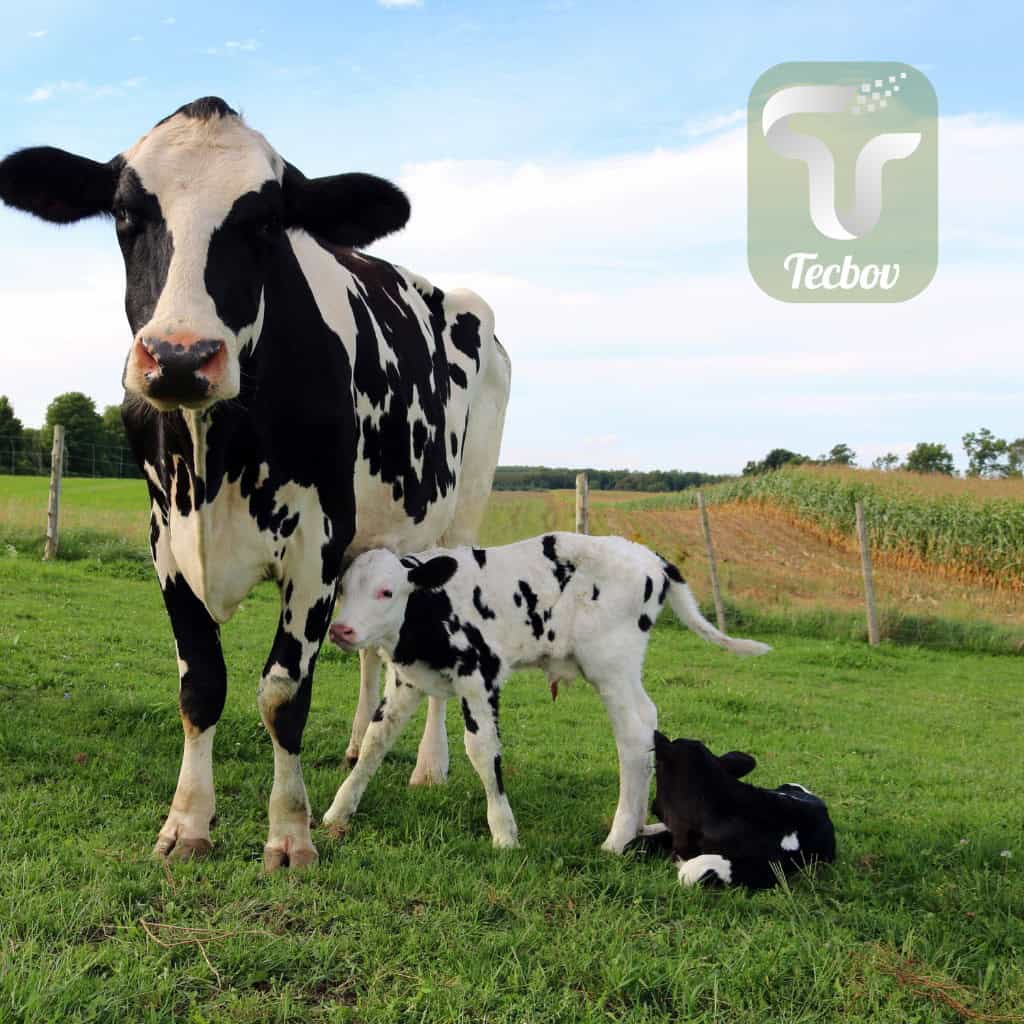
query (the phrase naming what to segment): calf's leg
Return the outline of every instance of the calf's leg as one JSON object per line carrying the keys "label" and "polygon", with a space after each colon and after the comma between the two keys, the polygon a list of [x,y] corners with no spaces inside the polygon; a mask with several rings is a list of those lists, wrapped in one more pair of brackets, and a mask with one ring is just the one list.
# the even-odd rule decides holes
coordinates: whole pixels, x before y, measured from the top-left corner
{"label": "calf's leg", "polygon": [[409,780],[410,786],[443,784],[447,779],[449,767],[449,753],[446,726],[446,701],[442,698],[430,696],[428,700],[428,708],[424,732],[418,748],[417,762]]}
{"label": "calf's leg", "polygon": [[501,766],[501,745],[498,730],[498,693],[497,684],[488,694],[482,679],[476,680],[471,677],[467,682],[459,681],[455,687],[461,696],[465,727],[464,739],[466,752],[484,787],[487,803],[487,819],[494,846],[501,848],[512,848],[518,846],[517,827],[504,787]]}
{"label": "calf's leg", "polygon": [[331,806],[323,817],[323,823],[338,835],[347,827],[356,810],[370,780],[422,699],[422,691],[399,680],[393,664],[387,664],[384,695],[364,734],[358,761],[337,792]]}
{"label": "calf's leg", "polygon": [[362,741],[373,714],[379,703],[380,693],[380,679],[382,660],[380,652],[375,647],[360,651],[360,688],[357,706],[353,719],[351,734],[346,753],[346,759],[350,767],[354,766],[359,756]]}

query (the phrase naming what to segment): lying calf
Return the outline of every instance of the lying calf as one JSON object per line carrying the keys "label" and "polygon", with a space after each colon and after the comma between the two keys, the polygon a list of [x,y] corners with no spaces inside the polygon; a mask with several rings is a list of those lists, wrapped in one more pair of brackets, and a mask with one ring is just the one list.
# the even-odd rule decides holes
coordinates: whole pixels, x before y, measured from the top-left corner
{"label": "lying calf", "polygon": [[529,666],[545,668],[553,686],[580,673],[596,688],[610,716],[619,755],[620,791],[617,812],[603,848],[618,853],[637,834],[645,818],[651,771],[651,750],[658,712],[642,687],[642,668],[651,628],[667,599],[682,622],[704,638],[738,654],[755,655],[770,650],[765,644],[726,637],[703,618],[677,568],[645,548],[620,538],[557,533],[494,549],[462,548],[400,558],[380,548],[356,557],[343,578],[337,615],[328,636],[343,649],[381,647],[397,669],[389,672],[382,701],[366,733],[357,764],[339,790],[323,821],[338,831],[346,827],[377,767],[424,694],[461,698],[467,753],[486,790],[488,822],[495,846],[516,846],[518,832],[502,783],[498,714],[500,688],[512,670]]}
{"label": "lying calf", "polygon": [[[753,756],[735,751],[717,757],[700,741],[681,739],[671,742],[658,732],[654,736],[656,793],[653,809],[670,834],[680,882],[688,887],[697,884],[736,884],[754,888],[769,888],[777,882],[779,875],[818,861],[833,862],[835,855],[835,831],[823,801],[800,785],[788,783],[770,791],[738,781],[757,766]],[[657,825],[644,829],[647,835],[657,835]]]}

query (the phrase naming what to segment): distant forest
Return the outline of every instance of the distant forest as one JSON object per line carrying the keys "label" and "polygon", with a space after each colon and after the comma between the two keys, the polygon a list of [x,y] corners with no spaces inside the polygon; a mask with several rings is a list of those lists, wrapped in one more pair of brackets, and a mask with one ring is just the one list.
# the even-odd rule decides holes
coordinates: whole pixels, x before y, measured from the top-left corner
{"label": "distant forest", "polygon": [[[617,490],[663,492],[677,491],[696,486],[720,482],[726,476],[675,470],[658,470],[647,472],[624,470],[605,470],[587,469],[589,485],[594,490]],[[527,490],[574,489],[578,469],[527,466],[498,466],[494,480],[494,490]]]}

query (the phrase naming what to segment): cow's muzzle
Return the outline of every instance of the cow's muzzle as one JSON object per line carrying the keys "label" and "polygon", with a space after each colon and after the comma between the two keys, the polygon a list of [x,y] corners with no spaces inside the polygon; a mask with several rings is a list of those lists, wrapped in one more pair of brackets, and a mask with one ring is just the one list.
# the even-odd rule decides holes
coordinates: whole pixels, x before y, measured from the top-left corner
{"label": "cow's muzzle", "polygon": [[186,335],[172,335],[165,337],[140,337],[136,342],[133,356],[144,385],[144,394],[161,407],[188,406],[200,406],[217,397],[218,386],[225,372],[226,360],[226,346],[222,340],[204,339]]}

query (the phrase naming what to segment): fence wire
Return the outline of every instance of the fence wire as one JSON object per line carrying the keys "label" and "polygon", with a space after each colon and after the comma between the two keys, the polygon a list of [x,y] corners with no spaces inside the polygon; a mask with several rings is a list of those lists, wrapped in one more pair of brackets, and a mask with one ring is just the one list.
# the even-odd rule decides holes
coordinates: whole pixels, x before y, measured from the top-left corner
{"label": "fence wire", "polygon": [[[76,441],[69,433],[65,439],[63,472],[65,476],[100,478],[141,478],[141,474],[136,465],[131,450],[124,446]],[[18,438],[0,438],[0,474],[35,476],[49,476],[51,469],[51,448]]]}

